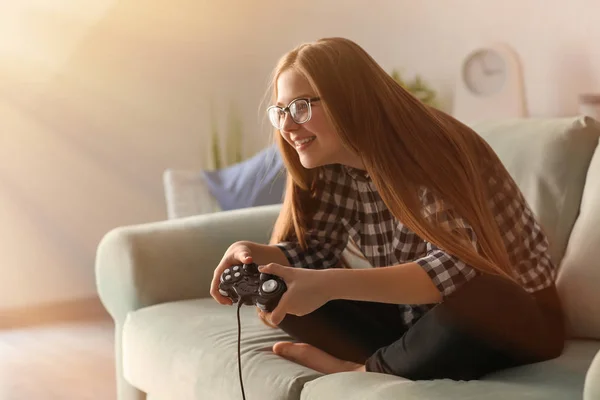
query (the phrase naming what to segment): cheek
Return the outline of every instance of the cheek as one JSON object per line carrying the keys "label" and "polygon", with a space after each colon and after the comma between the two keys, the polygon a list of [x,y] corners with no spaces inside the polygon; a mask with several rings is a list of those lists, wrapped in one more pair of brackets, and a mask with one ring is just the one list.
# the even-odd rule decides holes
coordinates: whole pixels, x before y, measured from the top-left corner
{"label": "cheek", "polygon": [[280,130],[280,134],[281,136],[284,140],[286,142],[289,144],[292,144],[290,138],[289,134],[287,133],[281,132]]}
{"label": "cheek", "polygon": [[334,139],[336,136],[333,127],[326,118],[319,115],[314,115],[309,122],[305,124],[305,128],[321,139]]}

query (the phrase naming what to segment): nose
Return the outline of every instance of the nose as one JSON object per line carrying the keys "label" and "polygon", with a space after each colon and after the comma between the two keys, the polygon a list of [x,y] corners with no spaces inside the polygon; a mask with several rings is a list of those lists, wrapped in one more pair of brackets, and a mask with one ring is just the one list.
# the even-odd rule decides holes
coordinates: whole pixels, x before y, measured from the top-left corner
{"label": "nose", "polygon": [[295,123],[292,118],[289,112],[288,111],[285,115],[281,129],[281,131],[286,132],[290,132],[297,129],[299,125]]}

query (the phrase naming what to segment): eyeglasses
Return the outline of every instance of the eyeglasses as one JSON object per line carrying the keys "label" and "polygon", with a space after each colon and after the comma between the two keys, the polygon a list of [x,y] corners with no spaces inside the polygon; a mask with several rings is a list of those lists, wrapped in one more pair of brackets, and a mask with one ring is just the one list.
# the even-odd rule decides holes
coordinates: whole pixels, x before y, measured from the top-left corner
{"label": "eyeglasses", "polygon": [[288,111],[292,119],[297,124],[303,124],[309,121],[312,115],[311,106],[312,102],[320,101],[320,97],[315,97],[311,98],[302,98],[294,99],[288,106],[284,108],[277,106],[270,106],[267,110],[268,117],[272,125],[277,129],[281,129],[285,121],[286,114]]}

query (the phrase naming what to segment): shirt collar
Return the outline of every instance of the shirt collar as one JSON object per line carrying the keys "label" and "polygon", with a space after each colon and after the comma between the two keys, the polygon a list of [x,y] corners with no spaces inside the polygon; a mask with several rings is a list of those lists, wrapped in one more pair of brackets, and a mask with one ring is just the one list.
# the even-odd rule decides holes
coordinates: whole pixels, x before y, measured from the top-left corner
{"label": "shirt collar", "polygon": [[344,165],[342,166],[348,175],[349,175],[354,179],[361,181],[370,181],[370,177],[366,170],[364,170]]}

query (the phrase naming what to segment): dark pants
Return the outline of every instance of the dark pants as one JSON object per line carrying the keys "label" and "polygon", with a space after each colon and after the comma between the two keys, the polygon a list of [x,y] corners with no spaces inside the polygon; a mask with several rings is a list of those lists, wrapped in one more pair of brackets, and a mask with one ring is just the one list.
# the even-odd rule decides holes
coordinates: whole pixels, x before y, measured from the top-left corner
{"label": "dark pants", "polygon": [[500,369],[546,360],[560,356],[564,345],[564,325],[559,300],[554,286],[531,295],[515,284],[505,279],[489,275],[481,275],[470,280],[423,316],[409,330],[403,327],[399,306],[391,304],[341,300],[331,301],[312,313],[302,317],[287,315],[279,327],[298,341],[310,344],[338,358],[364,364],[367,371],[391,374],[414,380],[437,379],[471,380]]}

